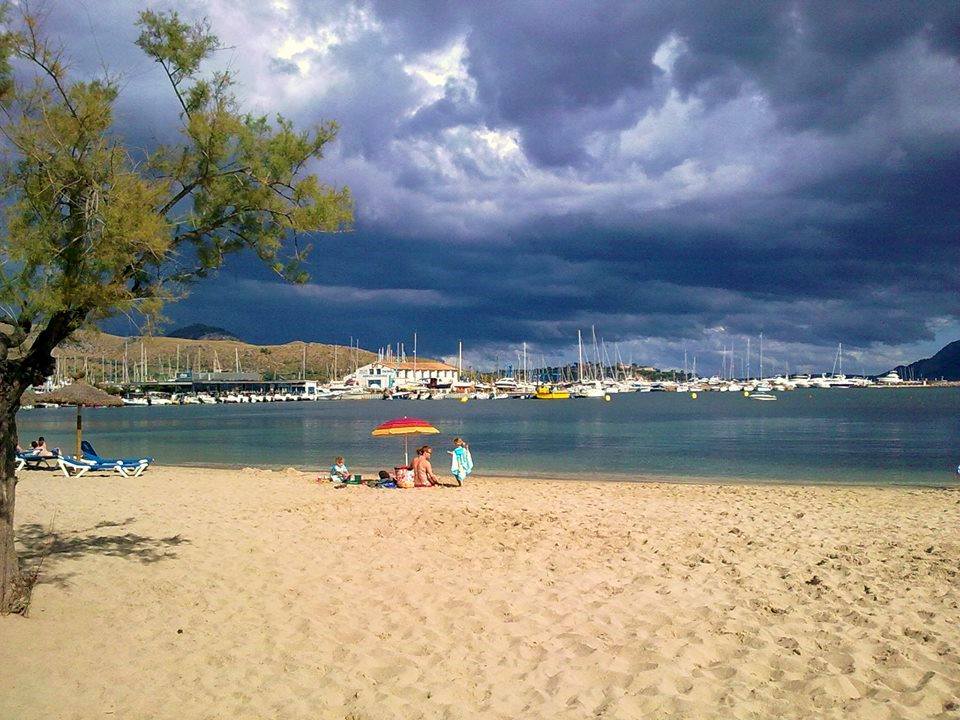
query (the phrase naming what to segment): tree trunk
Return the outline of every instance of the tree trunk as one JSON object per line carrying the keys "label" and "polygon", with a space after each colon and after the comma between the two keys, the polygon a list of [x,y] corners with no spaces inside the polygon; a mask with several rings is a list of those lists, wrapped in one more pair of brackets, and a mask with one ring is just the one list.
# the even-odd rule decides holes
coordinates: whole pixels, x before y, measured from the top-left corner
{"label": "tree trunk", "polygon": [[[40,384],[54,372],[55,361],[51,352],[77,329],[89,311],[82,308],[56,311],[34,339],[28,351],[17,360],[9,360],[4,352],[0,357],[0,614],[26,611],[29,600],[30,585],[21,572],[15,546],[15,494],[17,481],[15,472],[17,439],[16,414],[20,407],[20,400],[27,387]],[[30,330],[29,322],[25,329]]]}
{"label": "tree trunk", "polygon": [[16,411],[19,406],[19,399],[11,401],[10,388],[0,388],[0,613],[21,612],[26,609],[27,591],[20,571],[18,558],[15,547],[14,519],[15,503],[15,493],[17,481],[15,473],[15,456],[17,440],[16,419]]}

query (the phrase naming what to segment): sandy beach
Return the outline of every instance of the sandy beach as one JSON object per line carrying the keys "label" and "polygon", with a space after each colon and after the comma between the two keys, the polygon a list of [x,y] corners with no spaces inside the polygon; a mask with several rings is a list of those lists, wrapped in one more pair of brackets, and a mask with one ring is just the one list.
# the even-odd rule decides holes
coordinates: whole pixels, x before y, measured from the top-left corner
{"label": "sandy beach", "polygon": [[135,479],[107,476],[68,480],[51,472],[26,472],[18,488],[19,543],[31,566],[43,562],[29,617],[0,618],[0,664],[4,669],[1,718],[328,718],[364,720],[395,718],[960,718],[960,491],[928,489],[542,481],[479,478],[464,488],[398,491],[318,485],[312,472],[162,467]]}

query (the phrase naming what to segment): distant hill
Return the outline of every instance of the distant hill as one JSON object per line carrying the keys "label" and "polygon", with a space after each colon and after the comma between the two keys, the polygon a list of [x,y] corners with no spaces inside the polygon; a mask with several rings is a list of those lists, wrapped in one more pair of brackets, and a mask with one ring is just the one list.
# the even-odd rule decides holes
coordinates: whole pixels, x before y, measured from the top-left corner
{"label": "distant hill", "polygon": [[949,380],[954,381],[960,381],[960,339],[947,345],[930,358],[920,360],[908,365],[897,366],[895,370],[902,378],[907,379]]}
{"label": "distant hill", "polygon": [[[345,375],[356,367],[376,360],[377,354],[362,349],[298,341],[280,345],[259,346],[232,340],[207,339],[197,340],[172,337],[121,337],[98,332],[84,331],[54,351],[64,377],[84,370],[92,381],[122,379],[124,363],[127,368],[126,377],[132,380],[145,375],[147,379],[169,377],[178,370],[208,372],[218,368],[224,371],[235,371],[238,365],[242,371],[263,373],[267,378],[297,379],[305,360],[307,379],[327,380]],[[145,358],[146,372],[141,371]]]}
{"label": "distant hill", "polygon": [[198,323],[182,327],[166,333],[166,337],[195,340],[228,340],[242,342],[240,338],[226,330],[222,328]]}

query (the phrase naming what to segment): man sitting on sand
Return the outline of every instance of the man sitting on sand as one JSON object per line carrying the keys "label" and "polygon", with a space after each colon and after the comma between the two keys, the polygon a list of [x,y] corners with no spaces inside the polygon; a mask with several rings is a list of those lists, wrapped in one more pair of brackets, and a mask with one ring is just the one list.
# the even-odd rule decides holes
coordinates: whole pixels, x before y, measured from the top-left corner
{"label": "man sitting on sand", "polygon": [[438,485],[439,481],[433,472],[430,460],[432,456],[432,449],[428,444],[417,450],[417,457],[415,457],[411,465],[413,471],[415,487],[427,487]]}

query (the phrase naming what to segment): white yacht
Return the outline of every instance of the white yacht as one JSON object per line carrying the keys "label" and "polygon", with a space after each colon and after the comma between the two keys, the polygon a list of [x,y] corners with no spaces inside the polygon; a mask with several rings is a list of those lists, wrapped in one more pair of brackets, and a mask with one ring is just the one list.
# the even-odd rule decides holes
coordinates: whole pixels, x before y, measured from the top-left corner
{"label": "white yacht", "polygon": [[601,381],[597,380],[585,381],[576,385],[571,388],[571,395],[580,398],[602,398],[607,394]]}
{"label": "white yacht", "polygon": [[494,382],[494,388],[499,393],[509,393],[518,391],[520,385],[514,377],[505,377],[499,379]]}
{"label": "white yacht", "polygon": [[877,377],[876,382],[882,385],[894,385],[902,383],[903,380],[896,371],[892,370],[884,375]]}

